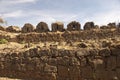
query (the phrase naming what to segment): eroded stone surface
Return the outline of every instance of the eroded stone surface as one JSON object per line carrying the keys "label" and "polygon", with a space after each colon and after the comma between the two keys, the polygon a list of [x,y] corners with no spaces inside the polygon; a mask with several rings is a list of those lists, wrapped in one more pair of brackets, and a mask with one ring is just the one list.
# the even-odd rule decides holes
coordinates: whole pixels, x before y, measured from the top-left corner
{"label": "eroded stone surface", "polygon": [[[114,52],[111,52],[114,49],[114,50],[118,50],[120,53],[120,50],[117,49],[111,48],[105,48],[98,50],[99,54],[93,55],[91,55],[91,50],[92,52],[96,52],[96,50],[94,49],[84,49],[77,51],[79,50],[62,50],[58,49],[54,50],[53,49],[45,50],[36,50],[36,48],[33,48],[21,53],[2,54],[1,52],[0,57],[0,67],[1,73],[0,71],[0,76],[4,76],[11,77],[11,76],[17,78],[31,79],[50,80],[82,80],[86,79],[97,80],[105,80],[110,79],[108,80],[113,80],[113,78],[118,78],[118,80],[119,80],[119,60],[119,56],[115,56],[111,54]],[[114,44],[114,47],[116,47],[119,45],[115,46]],[[111,77],[106,77],[109,76]],[[113,47],[112,45],[111,47]],[[32,76],[29,76],[30,75]],[[110,49],[110,51],[109,50]]]}

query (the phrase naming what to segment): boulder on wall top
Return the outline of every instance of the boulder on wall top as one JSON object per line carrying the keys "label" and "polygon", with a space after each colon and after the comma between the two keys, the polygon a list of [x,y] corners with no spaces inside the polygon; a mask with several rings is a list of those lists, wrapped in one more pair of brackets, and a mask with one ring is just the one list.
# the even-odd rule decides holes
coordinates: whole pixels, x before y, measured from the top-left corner
{"label": "boulder on wall top", "polygon": [[50,31],[48,27],[47,23],[43,22],[42,22],[38,23],[38,25],[36,27],[36,32],[46,32]]}
{"label": "boulder on wall top", "polygon": [[28,23],[27,23],[23,26],[22,31],[24,33],[33,32],[34,30],[34,26],[32,24]]}
{"label": "boulder on wall top", "polygon": [[109,23],[108,26],[110,29],[115,28],[116,28],[116,24],[114,23]]}
{"label": "boulder on wall top", "polygon": [[99,29],[109,29],[109,27],[105,25],[103,25],[99,27],[101,28]]}
{"label": "boulder on wall top", "polygon": [[51,27],[52,25],[52,31],[54,32],[59,31],[63,32],[65,29],[64,28],[64,24],[61,22],[54,22],[56,23],[52,23]]}
{"label": "boulder on wall top", "polygon": [[67,26],[67,30],[70,31],[79,31],[81,28],[81,24],[79,22],[74,21],[70,22]]}
{"label": "boulder on wall top", "polygon": [[22,30],[17,26],[10,26],[6,28],[6,31],[11,32],[20,32]]}
{"label": "boulder on wall top", "polygon": [[100,28],[97,26],[95,26],[94,22],[86,22],[84,26],[84,30],[88,30]]}

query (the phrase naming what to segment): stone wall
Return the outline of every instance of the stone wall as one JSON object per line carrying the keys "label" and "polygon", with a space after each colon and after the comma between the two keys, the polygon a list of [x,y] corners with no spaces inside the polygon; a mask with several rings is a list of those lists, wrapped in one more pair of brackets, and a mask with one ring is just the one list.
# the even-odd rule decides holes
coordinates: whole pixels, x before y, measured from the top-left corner
{"label": "stone wall", "polygon": [[67,30],[70,31],[80,31],[81,27],[81,24],[79,22],[74,21],[70,22],[67,26]]}
{"label": "stone wall", "polygon": [[[46,32],[54,32],[58,31],[62,32],[67,31],[81,31],[81,24],[79,22],[73,21],[69,23],[68,23],[65,30],[64,25],[62,22],[56,22],[51,24],[51,31],[50,30],[48,27],[48,24],[44,22],[37,23],[39,24],[34,28],[34,26],[33,25],[29,23],[25,23],[23,27],[20,29],[18,28],[20,27],[14,26],[10,26],[5,29],[2,29],[5,27],[0,26],[0,30],[5,30],[11,32],[18,33],[22,32],[23,33],[28,33],[35,32],[39,33],[40,32],[41,33]],[[86,22],[84,26],[83,25],[83,30],[89,30],[98,29],[110,29],[119,28],[120,22],[118,25],[115,23],[109,23],[106,25],[104,25],[100,26],[100,28],[99,27],[99,25],[95,25],[95,23],[93,22]]]}
{"label": "stone wall", "polygon": [[40,34],[36,33],[21,34],[15,37],[17,38],[15,40],[18,42],[23,42],[21,41],[30,42],[38,42],[43,41],[41,42],[52,41],[62,41],[60,40],[65,41],[69,41],[67,40],[74,41],[86,40],[93,39],[95,40],[100,39],[104,39],[109,38],[120,37],[120,31],[119,29],[113,30],[115,31],[108,30],[104,30],[100,29],[102,30],[92,30],[78,31],[67,31],[60,33],[53,32],[39,33]]}
{"label": "stone wall", "polygon": [[109,47],[98,49],[97,48],[91,49],[86,48],[82,49],[74,50],[48,49],[41,50],[38,48],[34,48],[23,52],[17,53],[16,52],[12,53],[0,53],[0,76],[3,77],[8,77],[19,78],[27,80],[120,80],[120,45],[112,45]]}
{"label": "stone wall", "polygon": [[51,26],[53,32],[59,31],[62,32],[64,31],[64,24],[60,22],[55,22],[57,23],[52,23]]}

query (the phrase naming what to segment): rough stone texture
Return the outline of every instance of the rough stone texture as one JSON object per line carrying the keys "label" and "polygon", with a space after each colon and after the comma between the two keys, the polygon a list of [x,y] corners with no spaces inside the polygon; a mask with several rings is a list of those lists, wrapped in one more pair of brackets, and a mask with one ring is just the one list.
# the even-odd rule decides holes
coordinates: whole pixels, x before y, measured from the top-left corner
{"label": "rough stone texture", "polygon": [[100,28],[96,25],[94,25],[94,22],[86,22],[84,26],[84,30],[88,30]]}
{"label": "rough stone texture", "polygon": [[[111,52],[114,48],[115,47],[118,47],[114,45],[115,46],[111,46],[111,48],[106,48],[99,50],[99,54],[95,55],[90,55],[92,54],[88,52],[96,52],[95,49],[88,50],[86,49],[80,50],[78,55],[78,50],[63,50],[55,49],[57,50],[50,49],[49,51],[47,50],[39,50],[35,48],[29,50],[21,53],[17,53],[5,54],[0,53],[0,76],[2,76],[18,78],[30,80],[52,80],[117,80],[115,79],[119,80],[120,78],[119,73],[120,75],[120,63],[119,65],[120,56],[115,57],[117,56],[112,55],[113,52]],[[70,55],[71,53],[75,55]],[[22,54],[23,55],[18,55],[18,54]],[[114,52],[116,49],[117,48],[115,48]],[[120,48],[119,50],[117,49],[120,52]],[[110,51],[107,50],[111,49],[110,50]],[[118,55],[120,55],[119,53]]]}
{"label": "rough stone texture", "polygon": [[56,23],[52,23],[51,28],[52,26],[52,31],[54,32],[59,31],[63,32],[64,30],[64,24],[60,22],[54,22]]}
{"label": "rough stone texture", "polygon": [[[36,33],[22,34],[16,36],[16,41],[20,42],[23,41],[28,42],[28,41],[32,42],[36,42],[43,41],[41,42],[50,41],[62,41],[60,40],[64,41],[68,41],[68,40],[73,42],[73,41],[88,40],[92,39],[96,40],[100,39],[111,38],[120,37],[119,32],[120,34],[120,31],[116,29],[117,30],[112,31],[108,29],[107,30],[101,29],[97,30],[99,31],[96,30],[92,30],[88,31],[90,30],[80,31],[75,31],[73,32],[67,31],[59,33],[55,33],[51,32],[47,33],[40,33],[38,34]],[[107,42],[103,43],[103,45],[103,46],[107,46],[111,43],[108,42]],[[104,45],[104,43],[105,44],[107,45]]]}
{"label": "rough stone texture", "polygon": [[70,22],[67,26],[67,30],[70,31],[79,31],[81,28],[81,24],[79,22],[74,21]]}
{"label": "rough stone texture", "polygon": [[100,29],[109,29],[109,27],[105,25],[101,26],[100,25]]}
{"label": "rough stone texture", "polygon": [[116,24],[114,23],[110,23],[107,25],[111,28],[110,29],[116,28]]}
{"label": "rough stone texture", "polygon": [[33,32],[34,30],[34,26],[32,24],[28,23],[24,24],[24,26],[22,28],[22,32],[24,33]]}
{"label": "rough stone texture", "polygon": [[48,32],[49,30],[47,23],[43,22],[40,22],[36,27],[36,32]]}
{"label": "rough stone texture", "polygon": [[22,30],[17,26],[10,26],[6,28],[6,31],[11,32],[20,32]]}

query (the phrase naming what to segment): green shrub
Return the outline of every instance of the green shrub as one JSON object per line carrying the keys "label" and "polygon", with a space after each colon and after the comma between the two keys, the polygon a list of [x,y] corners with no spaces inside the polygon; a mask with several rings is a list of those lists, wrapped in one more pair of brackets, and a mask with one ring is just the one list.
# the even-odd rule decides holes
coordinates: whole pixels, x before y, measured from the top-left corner
{"label": "green shrub", "polygon": [[8,41],[5,39],[0,39],[0,44],[6,44]]}

